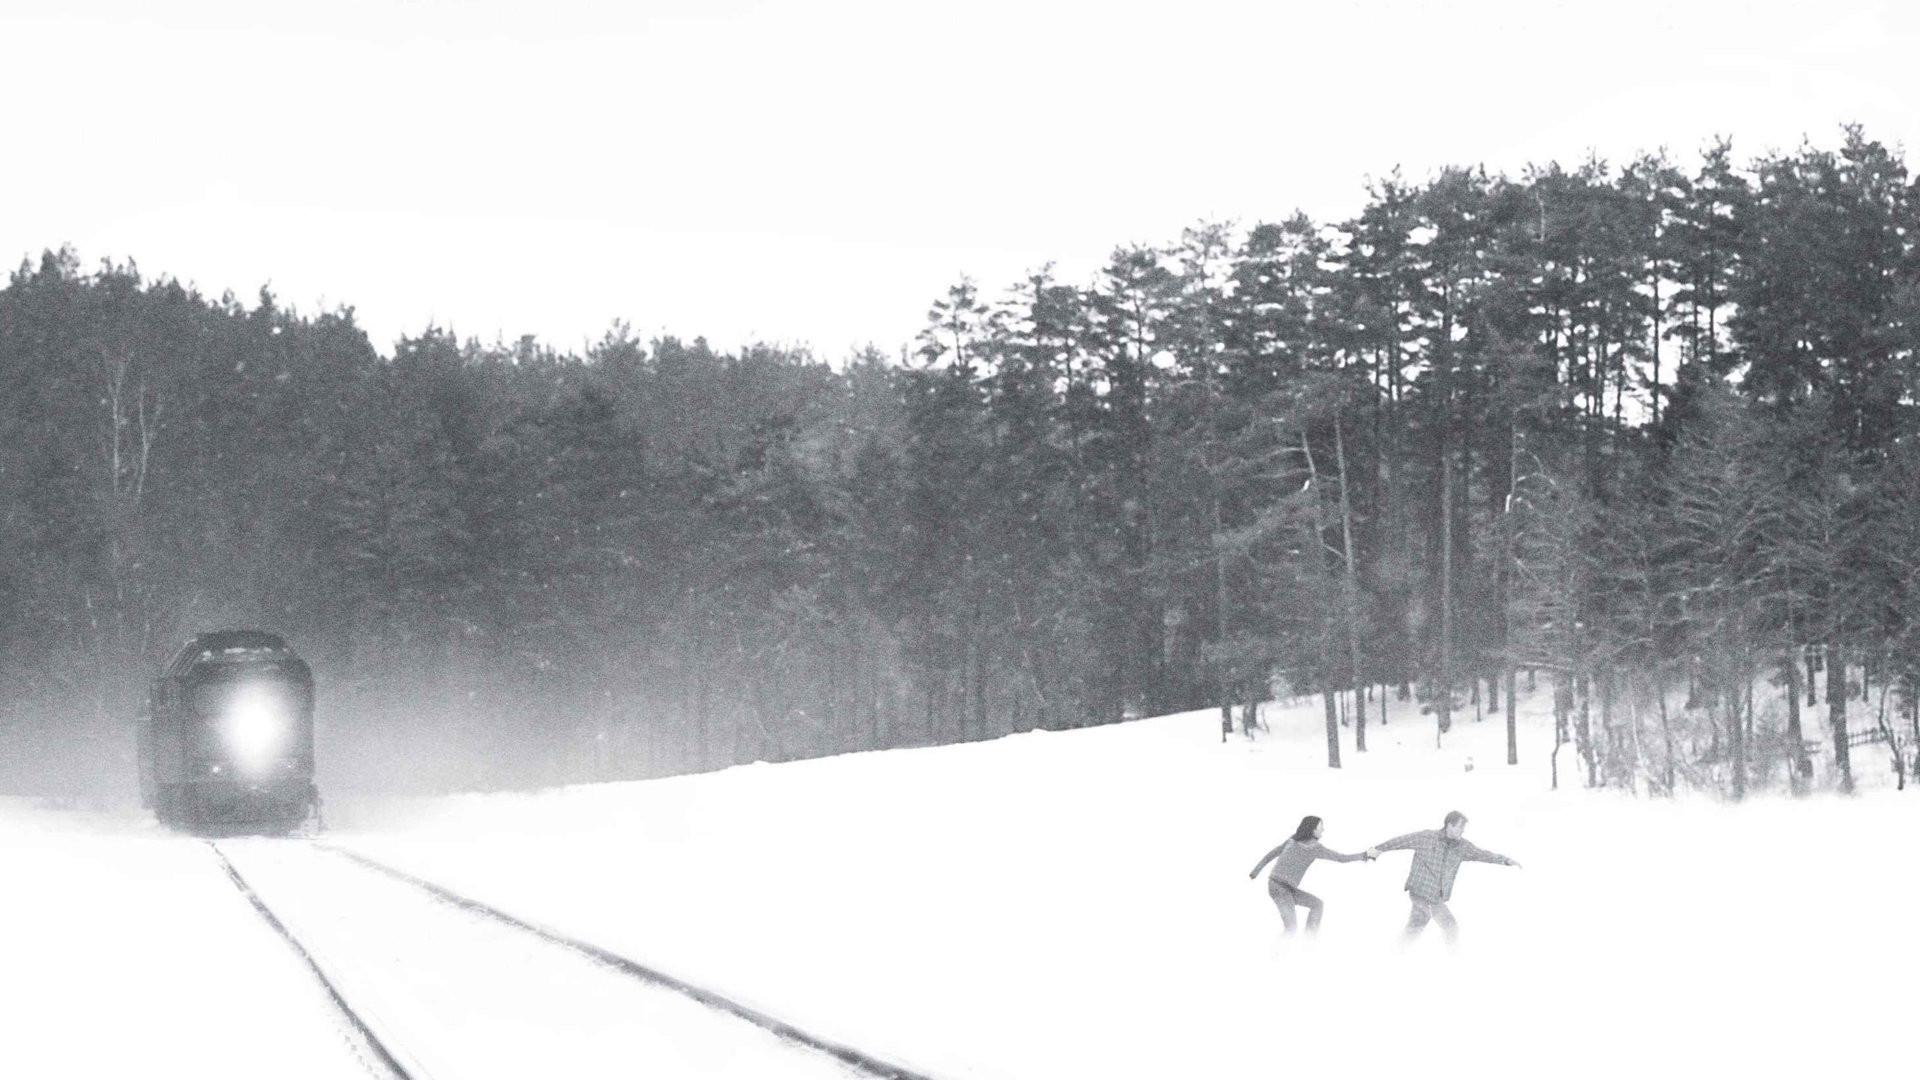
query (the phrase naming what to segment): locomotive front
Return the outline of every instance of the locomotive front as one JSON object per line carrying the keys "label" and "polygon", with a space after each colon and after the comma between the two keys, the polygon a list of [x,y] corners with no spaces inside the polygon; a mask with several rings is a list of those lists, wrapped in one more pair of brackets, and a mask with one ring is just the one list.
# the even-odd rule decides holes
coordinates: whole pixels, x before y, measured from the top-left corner
{"label": "locomotive front", "polygon": [[142,792],[163,823],[199,829],[241,828],[288,829],[300,824],[316,807],[313,742],[314,685],[309,667],[279,637],[254,631],[229,631],[199,636],[185,645],[154,684],[142,736]]}

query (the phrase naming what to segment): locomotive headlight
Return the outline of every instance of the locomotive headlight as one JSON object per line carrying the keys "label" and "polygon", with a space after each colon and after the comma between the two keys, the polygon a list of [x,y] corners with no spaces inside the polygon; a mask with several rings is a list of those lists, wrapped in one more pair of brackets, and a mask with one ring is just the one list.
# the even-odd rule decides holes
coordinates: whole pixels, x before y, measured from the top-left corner
{"label": "locomotive headlight", "polygon": [[274,693],[265,687],[249,686],[237,690],[227,707],[222,720],[224,740],[237,765],[246,772],[257,773],[269,765],[280,752],[288,737],[290,724],[285,703]]}

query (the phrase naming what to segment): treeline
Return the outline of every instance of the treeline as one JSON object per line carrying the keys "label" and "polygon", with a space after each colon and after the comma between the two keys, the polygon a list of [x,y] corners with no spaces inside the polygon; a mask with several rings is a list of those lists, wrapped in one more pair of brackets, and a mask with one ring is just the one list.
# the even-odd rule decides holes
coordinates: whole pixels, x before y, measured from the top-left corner
{"label": "treeline", "polygon": [[1122,249],[1090,290],[1037,275],[994,302],[964,283],[933,308],[914,375],[913,437],[935,475],[923,524],[945,537],[941,586],[963,593],[922,622],[950,706],[1055,719],[1044,692],[1071,688],[1069,717],[1102,718],[1135,701],[1149,711],[1265,698],[1272,678],[1324,697],[1330,763],[1338,765],[1342,724],[1364,751],[1371,685],[1421,695],[1442,738],[1462,708],[1507,709],[1509,760],[1518,759],[1512,709],[1518,670],[1553,680],[1556,777],[1563,743],[1584,783],[1744,792],[1757,783],[1853,785],[1852,750],[1869,740],[1905,780],[1920,733],[1920,452],[1914,445],[1920,375],[1920,197],[1897,156],[1850,128],[1837,150],[1808,147],[1739,165],[1723,142],[1686,168],[1655,154],[1619,166],[1541,167],[1518,179],[1454,169],[1423,185],[1380,181],[1359,217],[1330,229],[1300,218],[1244,231],[1201,225],[1164,250]]}
{"label": "treeline", "polygon": [[899,412],[892,372],[870,359],[837,373],[800,355],[761,349],[733,357],[670,340],[644,345],[619,326],[584,357],[563,356],[530,340],[490,348],[432,329],[379,356],[346,310],[303,318],[264,293],[251,307],[113,264],[85,274],[68,251],[19,269],[0,303],[0,739],[0,771],[16,789],[130,785],[132,721],[151,676],[185,637],[210,628],[247,625],[281,632],[313,663],[319,685],[322,784],[417,789],[500,787],[672,772],[947,736],[903,727],[898,648],[879,617],[878,535],[864,477]]}
{"label": "treeline", "polygon": [[[144,279],[131,266],[83,273],[69,253],[24,266],[0,295],[0,713],[12,745],[90,766],[118,744],[146,674],[192,631],[238,624],[285,632],[316,664],[333,774],[372,784],[508,787],[1104,723],[1130,712],[1266,699],[1276,688],[1325,701],[1330,759],[1343,724],[1361,749],[1387,694],[1420,694],[1438,739],[1463,710],[1507,708],[1510,754],[1547,754],[1584,783],[1745,792],[1757,784],[1849,784],[1863,734],[1909,754],[1920,731],[1920,195],[1901,160],[1856,129],[1835,149],[1804,147],[1739,163],[1730,146],[1684,164],[1655,155],[1511,177],[1453,169],[1424,183],[1376,182],[1353,220],[1196,226],[1167,248],[1121,248],[1092,283],[1039,271],[998,296],[956,285],[931,311],[916,350],[898,359],[870,352],[836,368],[771,347],[720,356],[700,342],[640,341],[619,325],[585,355],[460,341],[441,330],[401,341],[382,358],[344,310],[313,317]],[[1510,734],[1518,678],[1550,681],[1560,719],[1555,746],[1519,747]]]}

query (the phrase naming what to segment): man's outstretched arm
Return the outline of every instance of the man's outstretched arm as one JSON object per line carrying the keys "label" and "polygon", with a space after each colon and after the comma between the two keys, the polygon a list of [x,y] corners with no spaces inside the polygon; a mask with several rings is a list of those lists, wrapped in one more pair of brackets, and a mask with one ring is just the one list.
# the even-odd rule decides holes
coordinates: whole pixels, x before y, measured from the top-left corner
{"label": "man's outstretched arm", "polygon": [[1465,842],[1466,849],[1462,856],[1463,859],[1516,867],[1520,865],[1513,859],[1478,847],[1469,842]]}

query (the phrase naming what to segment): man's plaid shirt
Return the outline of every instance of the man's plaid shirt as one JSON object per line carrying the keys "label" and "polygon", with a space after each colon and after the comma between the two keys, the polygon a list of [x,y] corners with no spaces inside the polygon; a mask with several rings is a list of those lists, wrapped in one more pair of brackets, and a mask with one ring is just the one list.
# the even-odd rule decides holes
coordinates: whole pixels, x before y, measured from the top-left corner
{"label": "man's plaid shirt", "polygon": [[1507,857],[1484,850],[1465,840],[1448,838],[1443,830],[1428,830],[1404,835],[1377,845],[1379,851],[1410,849],[1415,852],[1405,888],[1414,898],[1432,903],[1450,900],[1453,882],[1462,862],[1471,860],[1505,865],[1511,861]]}

